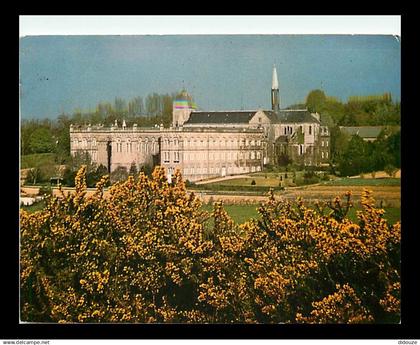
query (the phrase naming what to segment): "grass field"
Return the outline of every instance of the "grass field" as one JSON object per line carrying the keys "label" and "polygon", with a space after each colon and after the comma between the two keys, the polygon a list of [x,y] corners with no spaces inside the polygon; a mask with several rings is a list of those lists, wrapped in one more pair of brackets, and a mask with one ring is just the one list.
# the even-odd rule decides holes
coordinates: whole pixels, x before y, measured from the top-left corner
{"label": "grass field", "polygon": [[[258,219],[259,215],[257,210],[260,206],[260,204],[236,205],[229,205],[224,205],[224,207],[227,212],[237,224],[241,224],[253,218]],[[385,213],[384,218],[387,219],[390,224],[393,224],[401,219],[401,209],[397,207],[384,207]],[[30,206],[22,206],[21,208],[29,212],[35,212],[41,210],[45,205],[44,201],[40,201]],[[349,212],[348,217],[355,222],[357,218],[356,213],[361,208],[351,208]],[[208,204],[203,204],[201,210],[212,213],[213,209],[213,206]]]}
{"label": "grass field", "polygon": [[[224,205],[224,207],[227,212],[237,224],[241,224],[253,218],[259,219],[259,215],[257,210],[260,206],[260,204],[253,204],[249,205]],[[384,208],[385,212],[384,218],[387,219],[388,223],[393,224],[401,219],[401,208],[391,207],[389,208]],[[357,216],[356,212],[361,208],[350,208],[348,216],[352,221],[357,221]],[[207,204],[202,206],[202,210],[209,212],[212,212],[213,208],[212,206]]]}
{"label": "grass field", "polygon": [[253,177],[249,178],[243,178],[233,179],[215,183],[214,185],[236,186],[251,186],[252,181],[256,182],[255,186],[260,186],[277,187],[279,184],[279,180],[280,179],[276,178]]}
{"label": "grass field", "polygon": [[401,179],[397,178],[382,178],[374,179],[352,178],[344,178],[342,179],[338,179],[336,180],[323,183],[323,185],[340,186],[400,186],[401,182]]}
{"label": "grass field", "polygon": [[34,167],[35,165],[39,166],[55,164],[55,157],[54,153],[43,153],[39,154],[35,154],[25,155],[21,156],[21,169],[25,169]]}

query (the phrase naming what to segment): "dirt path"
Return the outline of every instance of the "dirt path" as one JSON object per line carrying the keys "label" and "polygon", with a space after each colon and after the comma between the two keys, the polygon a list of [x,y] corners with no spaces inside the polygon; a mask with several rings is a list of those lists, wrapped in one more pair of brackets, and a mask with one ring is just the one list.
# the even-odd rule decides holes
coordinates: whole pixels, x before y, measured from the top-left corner
{"label": "dirt path", "polygon": [[203,181],[199,181],[195,182],[196,185],[200,185],[212,183],[222,181],[234,179],[247,178],[251,178],[251,176],[249,175],[231,175],[233,176],[228,176],[211,179]]}

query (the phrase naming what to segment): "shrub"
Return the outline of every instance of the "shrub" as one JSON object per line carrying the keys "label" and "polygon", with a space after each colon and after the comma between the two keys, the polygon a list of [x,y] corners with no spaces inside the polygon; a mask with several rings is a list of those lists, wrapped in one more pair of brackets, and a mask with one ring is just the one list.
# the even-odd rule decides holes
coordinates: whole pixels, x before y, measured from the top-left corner
{"label": "shrub", "polygon": [[395,166],[388,164],[390,165],[385,166],[384,170],[388,175],[389,176],[394,178],[398,170],[398,168],[394,167]]}
{"label": "shrub", "polygon": [[[74,193],[48,198],[46,207],[33,215],[21,210],[21,261],[20,272],[22,320],[34,322],[101,322],[280,323],[321,323],[400,322],[400,223],[390,226],[383,217],[384,210],[374,208],[374,201],[367,190],[362,196],[362,211],[358,212],[358,221],[354,223],[345,216],[351,206],[350,193],[343,202],[338,198],[316,210],[306,208],[301,200],[291,203],[275,199],[272,192],[259,209],[260,217],[239,226],[232,221],[220,202],[215,202],[212,214],[200,211],[201,203],[193,193],[188,194],[179,172],[175,173],[173,184],[168,184],[163,168],[156,168],[150,179],[141,172],[136,180],[131,176],[109,188],[109,197],[102,196],[107,177],[102,178],[92,196],[86,197],[86,168],[82,167],[76,176]],[[204,227],[210,216],[213,221],[211,226]]]}
{"label": "shrub", "polygon": [[52,194],[52,190],[51,186],[47,185],[46,185],[39,187],[38,195],[46,197],[45,196],[53,195]]}

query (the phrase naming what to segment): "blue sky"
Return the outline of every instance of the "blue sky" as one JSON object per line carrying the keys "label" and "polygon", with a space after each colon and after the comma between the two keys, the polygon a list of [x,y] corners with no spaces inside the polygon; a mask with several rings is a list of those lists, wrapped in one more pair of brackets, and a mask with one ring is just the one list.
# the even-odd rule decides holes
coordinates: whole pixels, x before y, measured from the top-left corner
{"label": "blue sky", "polygon": [[345,101],[348,96],[391,92],[394,99],[400,99],[400,41],[389,35],[186,35],[140,36],[27,36],[20,39],[21,118],[55,118],[62,112],[72,113],[77,107],[83,110],[95,109],[96,104],[101,101],[112,101],[117,97],[128,99],[138,96],[144,97],[151,92],[170,93],[178,91],[184,87],[191,93],[199,107],[206,110],[270,108],[270,92],[273,63],[277,67],[280,89],[281,106],[285,107],[303,101],[310,90],[320,88],[330,95]]}

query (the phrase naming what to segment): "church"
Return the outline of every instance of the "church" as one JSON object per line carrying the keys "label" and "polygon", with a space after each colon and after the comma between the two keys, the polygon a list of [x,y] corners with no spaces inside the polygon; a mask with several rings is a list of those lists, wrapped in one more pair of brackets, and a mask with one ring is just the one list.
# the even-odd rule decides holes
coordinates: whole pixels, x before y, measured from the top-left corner
{"label": "church", "polygon": [[165,167],[169,180],[176,169],[180,169],[185,180],[196,181],[216,177],[262,171],[265,165],[279,165],[291,162],[307,166],[321,166],[329,163],[329,128],[323,125],[319,114],[310,112],[306,109],[281,109],[279,86],[276,68],[273,67],[271,94],[272,109],[209,111],[197,111],[191,96],[184,89],[173,103],[172,125],[168,129],[162,126],[150,128],[133,126],[127,127],[124,120],[121,126],[116,122],[112,127],[96,126],[70,127],[70,143],[72,156],[81,151],[89,153],[93,162],[104,165],[111,172],[121,165],[129,169],[133,162],[138,167],[145,165],[160,165]]}

